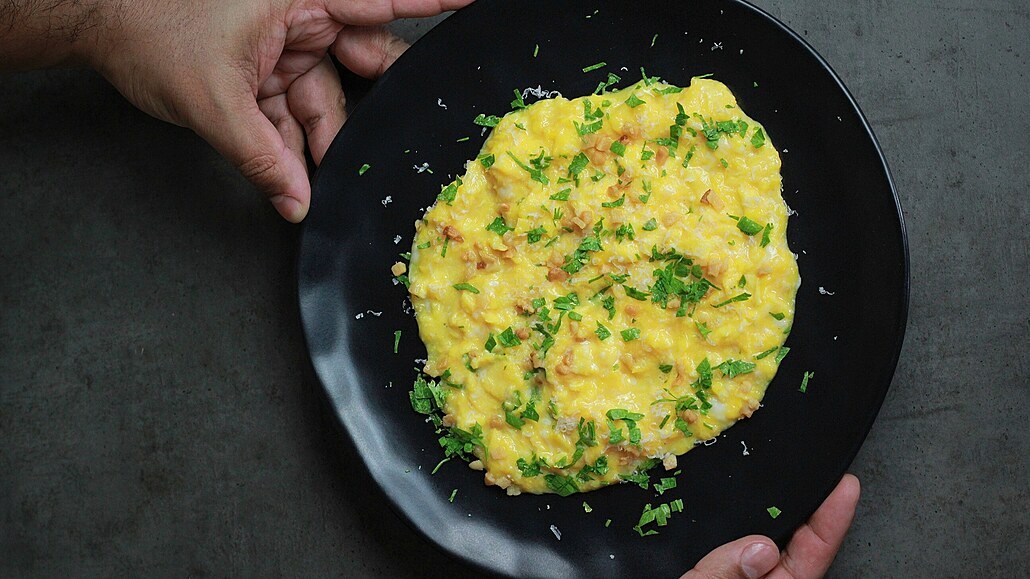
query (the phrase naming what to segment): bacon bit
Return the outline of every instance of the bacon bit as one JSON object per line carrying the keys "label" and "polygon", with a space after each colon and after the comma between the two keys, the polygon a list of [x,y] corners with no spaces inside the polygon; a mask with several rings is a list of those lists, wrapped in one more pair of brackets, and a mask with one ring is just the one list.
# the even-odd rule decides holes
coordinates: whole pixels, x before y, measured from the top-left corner
{"label": "bacon bit", "polygon": [[462,260],[468,263],[473,262],[477,260],[477,256],[474,252],[470,250],[471,251],[466,251],[462,253]]}
{"label": "bacon bit", "polygon": [[507,203],[501,203],[498,207],[500,213],[502,214],[506,214],[508,213],[510,209],[510,205]]}
{"label": "bacon bit", "polygon": [[708,263],[702,266],[706,273],[706,275],[715,278],[720,277],[726,266],[725,260],[720,259]]}
{"label": "bacon bit", "polygon": [[627,125],[623,127],[624,136],[620,137],[620,142],[624,139],[635,139],[640,138],[641,134],[641,128],[637,125]]}
{"label": "bacon bit", "polygon": [[486,267],[486,263],[482,261],[480,261],[476,263],[476,268],[477,270],[481,270],[485,268]]}
{"label": "bacon bit", "polygon": [[538,355],[536,350],[533,350],[530,355],[530,361],[533,369],[543,368],[544,366]]}
{"label": "bacon bit", "polygon": [[529,338],[530,334],[529,330],[525,326],[515,331],[516,336],[521,340],[525,340]]}
{"label": "bacon bit", "polygon": [[390,269],[394,276],[399,276],[404,274],[407,270],[406,265],[402,262],[397,261]]}
{"label": "bacon bit", "polygon": [[495,415],[490,418],[488,422],[489,426],[493,428],[501,428],[505,422],[499,417]]}
{"label": "bacon bit", "polygon": [[451,427],[456,425],[456,418],[451,414],[445,414],[442,419],[441,422],[444,426]]}
{"label": "bacon bit", "polygon": [[669,153],[667,148],[663,146],[656,147],[655,156],[655,161],[658,166],[663,166],[669,156]]}
{"label": "bacon bit", "polygon": [[741,411],[742,416],[749,418],[752,416],[753,412],[759,408],[760,404],[757,400],[750,399],[745,407]]}
{"label": "bacon bit", "polygon": [[670,454],[663,459],[662,464],[666,470],[674,470],[677,466],[677,458],[675,454]]}
{"label": "bacon bit", "polygon": [[679,416],[689,424],[694,424],[698,420],[699,416],[697,412],[692,410],[685,410],[681,412],[680,411]]}
{"label": "bacon bit", "polygon": [[639,309],[634,305],[631,304],[626,306],[624,311],[628,316],[633,317],[637,316],[639,313]]}
{"label": "bacon bit", "polygon": [[571,373],[571,365],[572,367],[574,357],[573,350],[567,349],[563,355],[560,363],[555,366],[555,373],[559,375],[565,375]]}
{"label": "bacon bit", "polygon": [[708,189],[702,196],[700,200],[703,203],[710,205],[714,210],[721,211],[725,206],[725,204],[721,197],[710,189]]}
{"label": "bacon bit", "polygon": [[463,237],[457,229],[449,225],[444,228],[443,233],[446,237],[456,242],[463,242]]}
{"label": "bacon bit", "polygon": [[592,164],[599,166],[603,165],[605,162],[607,154],[593,148],[588,148],[583,150],[583,151],[590,160]]}
{"label": "bacon bit", "polygon": [[548,271],[547,280],[554,282],[563,282],[568,279],[568,273],[565,271],[557,267],[553,267]]}
{"label": "bacon bit", "polygon": [[[611,199],[616,199],[622,195],[620,189],[614,186],[610,186],[607,190],[607,194]],[[620,183],[621,185],[621,180]]]}
{"label": "bacon bit", "polygon": [[628,135],[624,134],[623,134],[618,139],[621,144],[626,145],[631,141],[631,139]]}

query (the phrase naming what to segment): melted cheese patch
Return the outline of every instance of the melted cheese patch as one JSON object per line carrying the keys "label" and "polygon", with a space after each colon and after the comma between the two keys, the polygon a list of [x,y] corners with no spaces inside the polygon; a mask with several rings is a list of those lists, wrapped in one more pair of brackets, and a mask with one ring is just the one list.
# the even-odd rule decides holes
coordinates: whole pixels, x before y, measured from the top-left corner
{"label": "melted cheese patch", "polygon": [[793,317],[799,270],[786,242],[787,208],[781,197],[780,158],[760,125],[742,113],[727,86],[712,80],[696,79],[682,91],[661,82],[641,83],[616,92],[582,98],[542,100],[501,119],[464,175],[449,186],[417,225],[410,272],[410,293],[428,355],[426,374],[445,377],[445,424],[482,429],[485,448],[476,448],[487,482],[508,489],[508,494],[587,491],[625,479],[662,461],[670,469],[681,454],[755,412],[776,370]]}

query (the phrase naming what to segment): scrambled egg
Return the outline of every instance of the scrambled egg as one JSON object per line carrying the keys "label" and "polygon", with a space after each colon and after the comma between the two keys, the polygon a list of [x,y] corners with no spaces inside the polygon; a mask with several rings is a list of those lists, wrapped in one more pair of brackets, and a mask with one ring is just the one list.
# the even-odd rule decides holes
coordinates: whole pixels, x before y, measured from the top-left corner
{"label": "scrambled egg", "polygon": [[780,158],[761,126],[742,112],[725,84],[699,78],[683,89],[649,78],[629,88],[571,100],[559,97],[525,106],[517,96],[515,110],[502,118],[479,117],[477,123],[496,126],[465,174],[443,189],[437,202],[416,225],[408,286],[429,359],[423,371],[439,379],[442,425],[474,433],[472,468],[484,469],[486,482],[507,489],[508,494],[589,491],[618,481],[647,481],[643,472],[660,462],[673,470],[677,457],[755,412],[784,354],[800,277],[785,237],[788,209],[781,197]]}

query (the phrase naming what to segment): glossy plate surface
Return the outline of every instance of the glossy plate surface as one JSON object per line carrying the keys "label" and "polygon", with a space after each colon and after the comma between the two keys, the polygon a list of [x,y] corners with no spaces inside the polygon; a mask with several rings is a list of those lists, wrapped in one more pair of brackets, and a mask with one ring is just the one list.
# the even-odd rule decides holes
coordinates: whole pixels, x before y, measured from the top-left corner
{"label": "glossy plate surface", "polygon": [[[314,366],[349,436],[392,505],[410,524],[449,553],[495,572],[524,576],[676,576],[715,546],[750,533],[764,533],[783,543],[828,494],[853,459],[874,420],[891,381],[903,339],[908,302],[908,260],[903,221],[888,170],[869,127],[843,85],[822,59],[796,35],[759,9],[735,0],[627,2],[601,0],[533,3],[482,0],[448,18],[412,47],[367,94],[331,147],[315,179],[311,213],[305,222],[299,263],[299,292],[305,333]],[[426,357],[402,286],[393,284],[389,267],[411,246],[414,222],[486,139],[472,120],[478,113],[504,115],[515,88],[540,87],[574,97],[591,93],[610,71],[623,77],[622,87],[639,79],[641,68],[674,84],[688,85],[692,76],[709,73],[729,86],[748,115],[763,123],[783,156],[784,200],[798,213],[790,219],[788,240],[798,257],[802,280],[788,354],[756,415],[730,429],[714,444],[681,456],[681,485],[663,496],[626,484],[582,495],[507,497],[457,460],[447,464],[433,477],[428,473],[442,456],[431,426],[411,410],[408,397],[418,359]],[[658,535],[641,538],[632,530],[645,503],[663,503],[681,497],[686,505]],[[798,391],[804,371],[815,372],[806,394]],[[399,353],[393,354],[394,331],[402,330]],[[608,66],[586,74],[581,70],[600,61]],[[765,510],[773,505],[783,512],[774,520]]]}

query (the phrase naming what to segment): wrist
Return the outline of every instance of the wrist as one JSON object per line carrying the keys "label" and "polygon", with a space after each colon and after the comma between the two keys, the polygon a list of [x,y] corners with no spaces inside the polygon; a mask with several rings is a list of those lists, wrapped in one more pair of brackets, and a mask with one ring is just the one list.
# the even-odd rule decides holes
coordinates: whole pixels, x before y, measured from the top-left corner
{"label": "wrist", "polygon": [[0,69],[24,69],[60,66],[94,65],[104,36],[117,28],[117,23],[112,24],[110,16],[119,0],[60,0],[43,4],[37,2],[12,0],[0,0]]}

